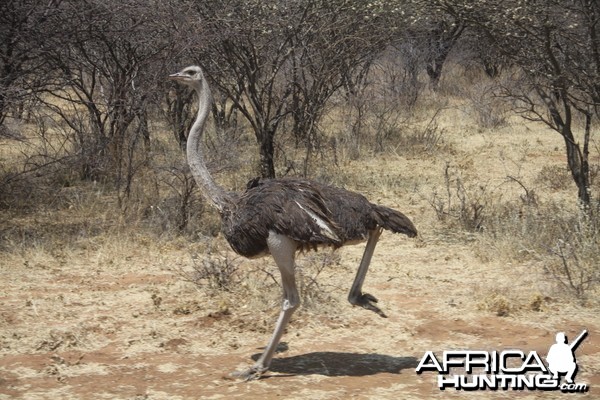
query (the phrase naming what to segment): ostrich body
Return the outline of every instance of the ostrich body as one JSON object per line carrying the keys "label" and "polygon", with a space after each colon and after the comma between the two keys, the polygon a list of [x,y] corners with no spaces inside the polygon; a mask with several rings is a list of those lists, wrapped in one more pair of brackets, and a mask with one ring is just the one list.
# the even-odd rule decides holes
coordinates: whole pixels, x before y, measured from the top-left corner
{"label": "ostrich body", "polygon": [[336,248],[345,245],[368,241],[348,298],[350,303],[375,312],[382,317],[387,317],[375,304],[377,300],[374,296],[362,292],[362,286],[378,239],[384,229],[414,237],[418,233],[411,221],[403,214],[395,210],[371,203],[360,194],[303,179],[254,179],[249,182],[246,191],[240,194],[227,192],[215,183],[205,165],[201,141],[204,125],[210,109],[211,99],[210,89],[200,67],[190,66],[168,77],[194,89],[199,97],[198,115],[189,133],[187,144],[187,158],[192,174],[206,196],[221,214],[222,232],[235,252],[250,259],[271,254],[279,268],[283,290],[282,308],[272,337],[258,361],[251,368],[232,374],[248,380],[259,378],[268,368],[287,323],[300,302],[295,277],[295,255],[300,250],[329,246]]}

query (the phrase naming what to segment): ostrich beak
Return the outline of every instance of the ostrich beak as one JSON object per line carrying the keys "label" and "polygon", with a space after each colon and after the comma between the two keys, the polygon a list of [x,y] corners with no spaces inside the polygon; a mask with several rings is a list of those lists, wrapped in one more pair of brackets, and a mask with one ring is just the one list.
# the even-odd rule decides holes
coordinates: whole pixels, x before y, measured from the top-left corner
{"label": "ostrich beak", "polygon": [[187,77],[179,72],[178,73],[170,74],[167,79],[174,80],[178,81],[185,80]]}

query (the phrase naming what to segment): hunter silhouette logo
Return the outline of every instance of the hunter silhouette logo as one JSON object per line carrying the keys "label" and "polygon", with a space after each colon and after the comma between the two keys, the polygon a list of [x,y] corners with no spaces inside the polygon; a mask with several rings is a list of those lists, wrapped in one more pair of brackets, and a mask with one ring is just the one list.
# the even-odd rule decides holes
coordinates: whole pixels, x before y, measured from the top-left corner
{"label": "hunter silhouette logo", "polygon": [[[547,366],[535,350],[526,354],[522,350],[486,351],[477,350],[443,351],[441,363],[432,351],[427,351],[423,356],[416,369],[417,374],[427,371],[438,371],[437,381],[439,389],[453,388],[457,390],[542,390],[559,390],[563,392],[585,392],[589,389],[586,383],[575,383],[574,379],[578,368],[574,352],[589,333],[585,330],[574,340],[568,344],[566,335],[562,332],[556,333],[556,343],[551,346],[546,357]],[[561,383],[561,375],[565,375],[566,382]]]}
{"label": "hunter silhouette logo", "polygon": [[559,379],[559,374],[566,373],[566,379],[567,383],[572,384],[574,383],[574,377],[577,371],[577,366],[574,351],[587,335],[587,330],[584,330],[571,344],[567,344],[567,339],[564,333],[560,332],[556,334],[556,343],[550,347],[547,357],[548,368],[552,373],[554,379]]}

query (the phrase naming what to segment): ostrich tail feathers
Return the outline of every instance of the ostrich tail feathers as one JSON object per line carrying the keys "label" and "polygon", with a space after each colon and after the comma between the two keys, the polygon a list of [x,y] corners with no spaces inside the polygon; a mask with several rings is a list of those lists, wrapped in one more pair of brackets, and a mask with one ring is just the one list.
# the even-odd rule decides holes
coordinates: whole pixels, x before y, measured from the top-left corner
{"label": "ostrich tail feathers", "polygon": [[410,237],[414,237],[417,236],[417,230],[410,219],[402,213],[387,207],[373,204],[372,216],[376,220],[378,225],[395,233],[400,233],[405,234]]}

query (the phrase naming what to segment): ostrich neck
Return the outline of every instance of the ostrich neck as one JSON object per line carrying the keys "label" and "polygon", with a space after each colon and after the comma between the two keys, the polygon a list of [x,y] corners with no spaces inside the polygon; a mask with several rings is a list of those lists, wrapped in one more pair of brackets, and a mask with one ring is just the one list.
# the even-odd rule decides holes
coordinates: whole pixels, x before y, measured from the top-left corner
{"label": "ostrich neck", "polygon": [[226,206],[227,193],[219,186],[215,182],[207,168],[205,163],[202,145],[202,139],[204,127],[210,109],[212,97],[207,83],[204,79],[201,87],[195,88],[199,100],[197,117],[190,131],[187,141],[187,159],[192,174],[196,182],[200,186],[205,197],[208,198],[217,209],[222,212]]}

